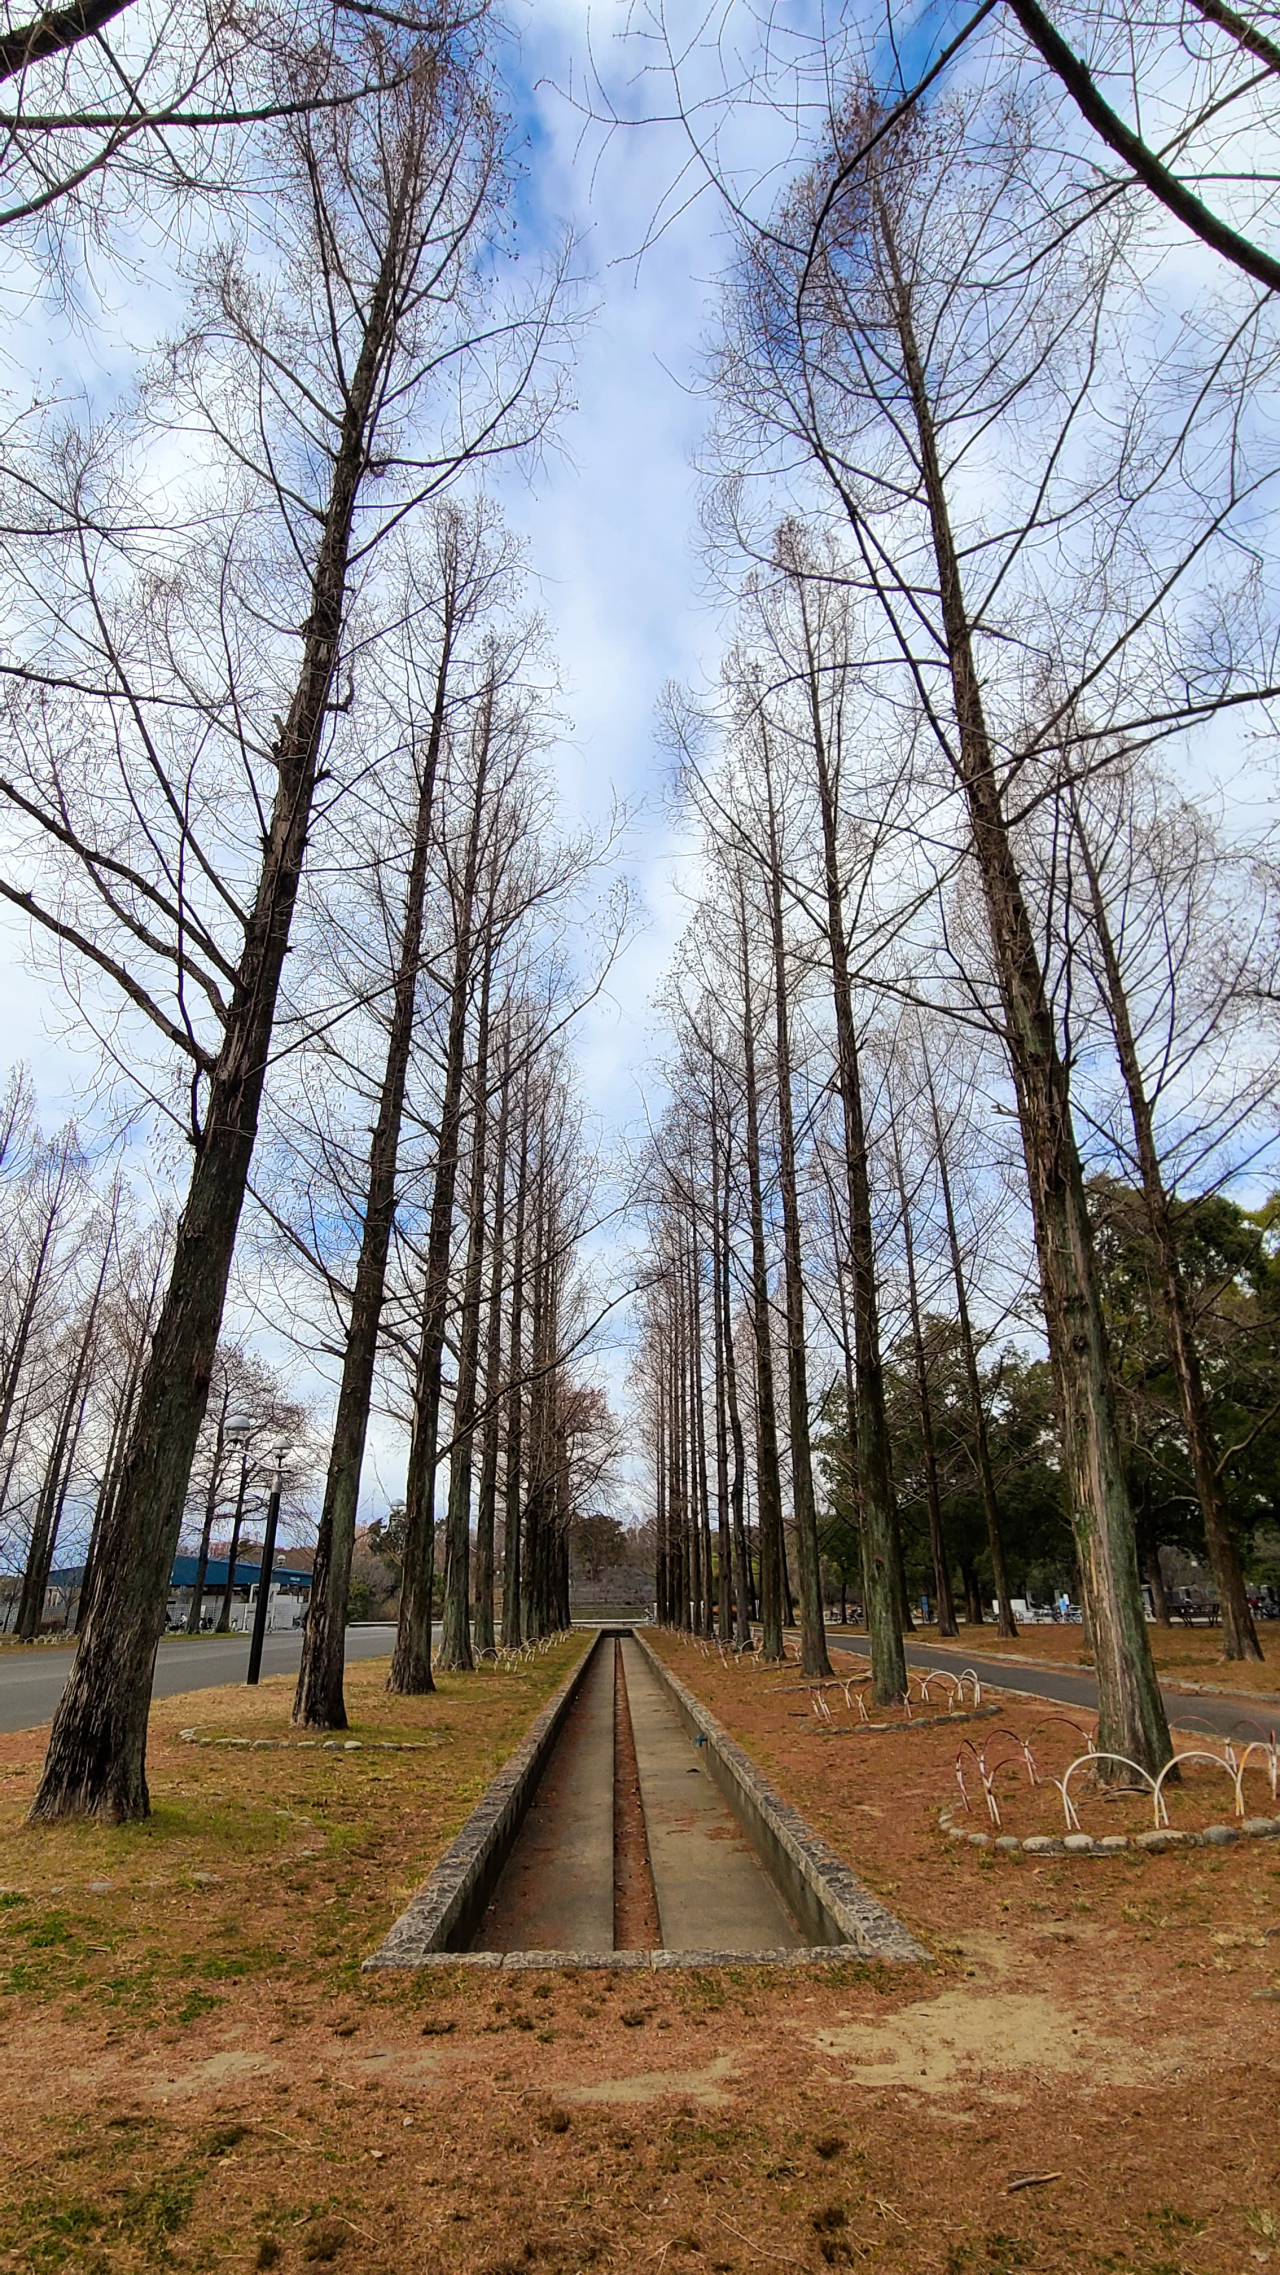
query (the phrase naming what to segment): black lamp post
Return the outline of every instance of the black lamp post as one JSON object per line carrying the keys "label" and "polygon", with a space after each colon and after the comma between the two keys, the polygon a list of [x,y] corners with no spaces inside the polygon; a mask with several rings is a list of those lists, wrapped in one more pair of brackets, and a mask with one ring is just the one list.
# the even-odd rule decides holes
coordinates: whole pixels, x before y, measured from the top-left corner
{"label": "black lamp post", "polygon": [[281,1498],[284,1451],[283,1447],[275,1453],[276,1473],[268,1505],[246,1683],[252,1685],[258,1684],[266,1625],[276,1535]]}

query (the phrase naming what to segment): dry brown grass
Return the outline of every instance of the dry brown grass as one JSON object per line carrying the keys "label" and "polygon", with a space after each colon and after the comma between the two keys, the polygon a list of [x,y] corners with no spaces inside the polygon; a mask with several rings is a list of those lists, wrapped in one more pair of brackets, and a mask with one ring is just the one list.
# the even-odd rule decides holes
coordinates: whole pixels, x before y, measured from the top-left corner
{"label": "dry brown grass", "polygon": [[926,1969],[511,1977],[463,1971],[362,1978],[358,1964],[564,1668],[563,1655],[523,1677],[451,1679],[435,1702],[389,1702],[373,1663],[352,1670],[357,1736],[413,1734],[441,1741],[419,1755],[305,1755],[177,1747],[168,1734],[191,1722],[248,1735],[282,1730],[289,1685],[201,1694],[156,1708],[151,1829],[23,1831],[20,1818],[40,1750],[33,1737],[3,1740],[3,1878],[27,1899],[0,1912],[8,1971],[4,2013],[6,2150],[0,2265],[18,2275],[114,2275],[160,2267],[395,2275],[522,2275],[590,2267],[649,2271],[871,2268],[896,2274],[1223,2275],[1280,2258],[1280,2181],[1274,2099],[1277,1965],[1275,1844],[1191,1856],[1008,1864],[946,1842],[935,1824],[957,1743],[953,1732],[825,1743],[769,1679],[727,1675],[686,1647],[664,1642],[684,1675],[931,1949]]}

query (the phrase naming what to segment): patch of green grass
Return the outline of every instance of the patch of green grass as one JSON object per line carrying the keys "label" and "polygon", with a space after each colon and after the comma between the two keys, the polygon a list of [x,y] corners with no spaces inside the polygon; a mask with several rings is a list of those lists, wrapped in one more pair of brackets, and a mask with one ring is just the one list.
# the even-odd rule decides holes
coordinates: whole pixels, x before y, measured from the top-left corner
{"label": "patch of green grass", "polygon": [[25,2252],[29,2267],[60,2269],[101,2231],[106,2215],[99,2205],[79,2196],[63,2202],[48,2192],[29,2198],[23,2208],[20,2228],[13,2228],[5,2240]]}
{"label": "patch of green grass", "polygon": [[177,2012],[177,2021],[184,2026],[197,2020],[205,2014],[216,2009],[221,2003],[215,1996],[194,1987],[184,1999]]}
{"label": "patch of green grass", "polygon": [[1166,2231],[1199,2233],[1205,2225],[1204,2221],[1193,2215],[1164,2204],[1147,2216]]}
{"label": "patch of green grass", "polygon": [[189,2217],[199,2176],[185,2167],[160,2174],[145,2183],[129,2186],[121,2193],[117,2218],[122,2229],[145,2246],[150,2243],[153,2247],[162,2240],[179,2232]]}
{"label": "patch of green grass", "polygon": [[26,1931],[28,1944],[33,1949],[54,1948],[71,1944],[75,1939],[71,1925],[64,1914],[54,1912],[46,1915]]}
{"label": "patch of green grass", "polygon": [[985,2237],[985,2252],[987,2260],[996,2268],[1003,2269],[1030,2266],[1034,2257],[1033,2247],[1021,2239],[1009,2236],[997,2231],[992,2231]]}

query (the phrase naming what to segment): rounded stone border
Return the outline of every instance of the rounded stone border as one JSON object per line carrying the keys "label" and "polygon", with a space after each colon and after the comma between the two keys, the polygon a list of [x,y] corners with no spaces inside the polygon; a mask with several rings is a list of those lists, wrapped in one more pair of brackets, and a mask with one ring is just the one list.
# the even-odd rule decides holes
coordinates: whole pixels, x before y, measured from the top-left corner
{"label": "rounded stone border", "polygon": [[176,1741],[201,1746],[219,1746],[242,1750],[319,1750],[346,1753],[363,1750],[376,1751],[411,1751],[434,1750],[446,1741],[442,1738],[419,1741],[327,1741],[250,1739],[225,1736],[205,1736],[195,1727],[176,1732]]}
{"label": "rounded stone border", "polygon": [[1061,1836],[1035,1835],[1024,1837],[970,1830],[955,1822],[954,1805],[940,1811],[939,1824],[951,1839],[1006,1854],[1022,1853],[1038,1856],[1108,1856],[1134,1850],[1144,1853],[1163,1853],[1169,1850],[1232,1845],[1242,1838],[1280,1837],[1280,1818],[1252,1817],[1231,1825],[1214,1824],[1197,1833],[1157,1827],[1135,1835],[1117,1834],[1097,1838],[1079,1831]]}

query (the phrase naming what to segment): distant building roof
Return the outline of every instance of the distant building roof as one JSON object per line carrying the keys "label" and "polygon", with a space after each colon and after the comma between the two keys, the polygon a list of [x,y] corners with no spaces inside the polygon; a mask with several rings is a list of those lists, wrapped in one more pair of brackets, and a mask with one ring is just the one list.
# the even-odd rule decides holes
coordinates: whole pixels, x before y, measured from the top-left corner
{"label": "distant building roof", "polygon": [[[193,1587],[197,1578],[198,1558],[194,1555],[180,1554],[174,1558],[170,1586]],[[272,1577],[274,1583],[295,1589],[310,1590],[312,1575],[273,1560]],[[210,1558],[206,1568],[205,1589],[214,1590],[225,1586],[228,1572],[228,1560]],[[237,1558],[235,1570],[235,1585],[257,1585],[261,1576],[261,1563],[247,1563]]]}
{"label": "distant building roof", "polygon": [[[181,1553],[173,1560],[170,1587],[194,1587],[198,1569],[198,1557]],[[312,1584],[312,1574],[273,1562],[272,1583],[307,1592]],[[228,1560],[210,1558],[206,1566],[205,1585],[207,1591],[215,1592],[227,1584]],[[80,1566],[51,1572],[49,1585],[56,1588],[74,1588],[82,1582],[85,1568]],[[247,1563],[237,1558],[234,1581],[237,1586],[257,1585],[261,1576],[260,1563]]]}

